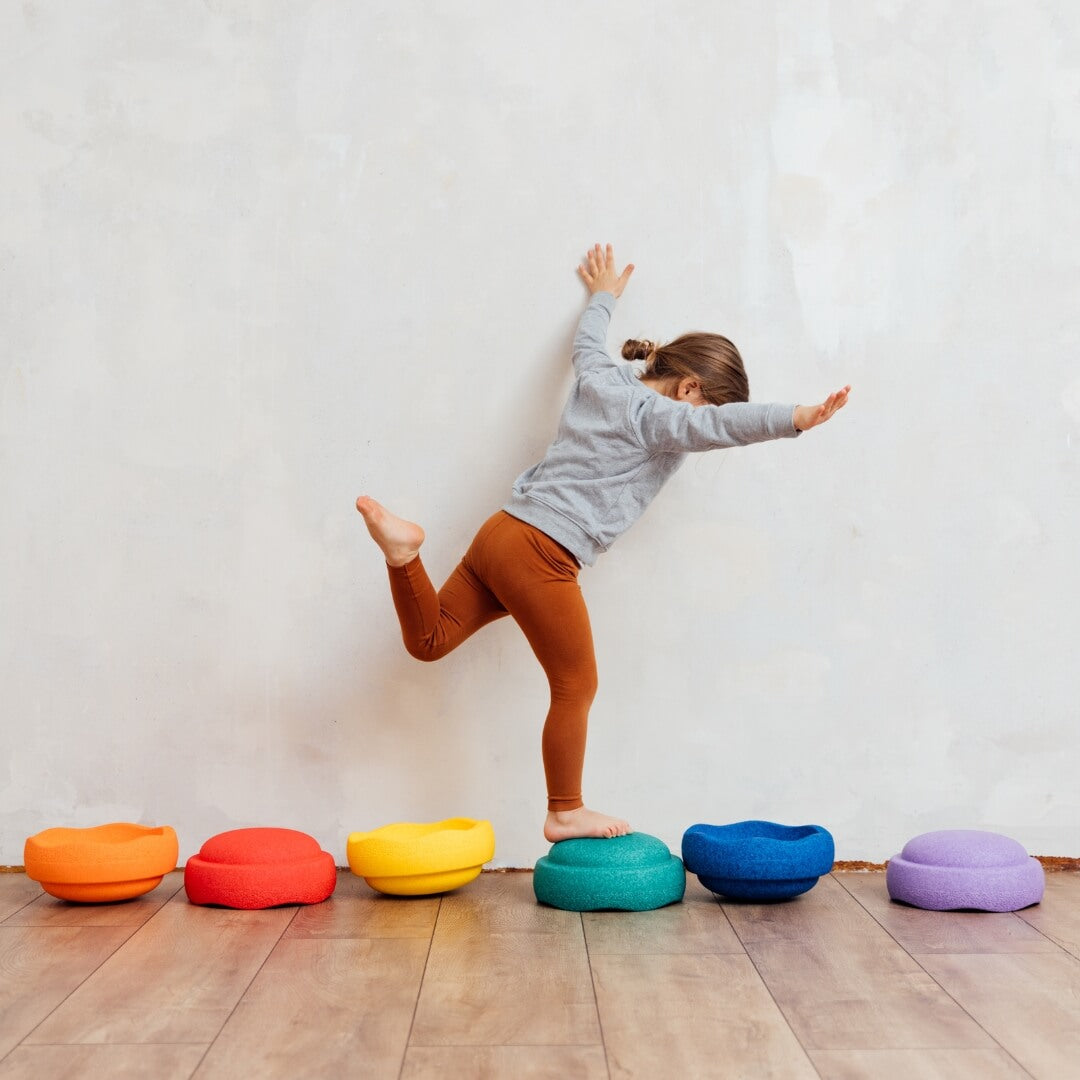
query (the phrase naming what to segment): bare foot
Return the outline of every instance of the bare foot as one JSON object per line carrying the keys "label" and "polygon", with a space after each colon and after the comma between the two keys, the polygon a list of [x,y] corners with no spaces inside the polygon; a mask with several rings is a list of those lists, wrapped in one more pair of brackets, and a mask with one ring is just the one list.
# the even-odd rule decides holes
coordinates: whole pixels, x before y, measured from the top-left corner
{"label": "bare foot", "polygon": [[384,554],[387,564],[393,567],[400,567],[415,559],[425,538],[424,530],[418,525],[395,516],[370,497],[360,496],[356,503],[357,509],[363,517],[369,532]]}
{"label": "bare foot", "polygon": [[553,843],[575,838],[609,838],[625,835],[632,831],[627,821],[590,810],[584,806],[570,811],[548,811],[543,832],[546,839]]}

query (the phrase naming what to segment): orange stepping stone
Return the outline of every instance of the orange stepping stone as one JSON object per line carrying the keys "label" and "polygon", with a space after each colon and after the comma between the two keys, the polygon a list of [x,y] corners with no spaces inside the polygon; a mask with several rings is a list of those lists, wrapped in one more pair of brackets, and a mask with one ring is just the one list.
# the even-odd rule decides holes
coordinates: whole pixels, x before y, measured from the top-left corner
{"label": "orange stepping stone", "polygon": [[27,875],[51,895],[70,901],[95,903],[125,900],[147,893],[159,885],[164,875],[177,868],[178,838],[171,826],[151,827],[128,823],[113,823],[89,828],[50,828],[33,836],[25,841],[24,859]]}

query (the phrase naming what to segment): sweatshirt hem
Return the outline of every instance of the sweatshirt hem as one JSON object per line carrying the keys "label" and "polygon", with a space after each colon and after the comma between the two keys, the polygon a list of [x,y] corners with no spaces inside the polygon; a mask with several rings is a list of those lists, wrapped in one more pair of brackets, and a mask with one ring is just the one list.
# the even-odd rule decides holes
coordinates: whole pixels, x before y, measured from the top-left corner
{"label": "sweatshirt hem", "polygon": [[507,513],[542,531],[565,548],[583,565],[593,565],[604,550],[592,537],[573,521],[544,503],[528,496],[515,494],[502,508]]}

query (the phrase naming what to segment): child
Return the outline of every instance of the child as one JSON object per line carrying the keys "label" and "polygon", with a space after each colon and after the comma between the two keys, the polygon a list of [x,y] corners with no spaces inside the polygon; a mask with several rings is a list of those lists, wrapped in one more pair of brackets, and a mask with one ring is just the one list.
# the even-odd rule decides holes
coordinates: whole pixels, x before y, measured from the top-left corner
{"label": "child", "polygon": [[580,792],[588,713],[597,689],[596,664],[588,614],[578,581],[579,567],[589,565],[635,522],[668,478],[681,466],[687,453],[794,436],[827,420],[848,401],[848,386],[816,406],[748,404],[748,382],[736,346],[720,335],[691,333],[662,346],[646,341],[626,341],[621,356],[648,361],[640,378],[629,365],[616,365],[604,349],[610,315],[634,268],[632,263],[616,275],[612,246],[595,246],[578,270],[592,295],[573,340],[572,361],[576,378],[556,433],[544,459],[517,478],[509,501],[481,527],[463,559],[437,594],[418,556],[425,534],[419,525],[396,517],[366,495],[355,504],[387,562],[392,596],[407,651],[420,660],[438,660],[488,623],[508,614],[520,625],[550,683],[550,706],[543,731],[542,751],[549,798],[543,836],[552,842],[578,837],[614,837],[631,831],[626,821],[585,808]]}

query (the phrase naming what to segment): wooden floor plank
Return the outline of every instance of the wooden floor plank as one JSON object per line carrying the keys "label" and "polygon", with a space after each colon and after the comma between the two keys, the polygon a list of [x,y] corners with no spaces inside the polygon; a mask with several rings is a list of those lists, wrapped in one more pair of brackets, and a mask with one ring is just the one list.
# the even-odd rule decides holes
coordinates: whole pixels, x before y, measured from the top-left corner
{"label": "wooden floor plank", "polygon": [[1046,875],[1046,888],[1041,904],[1018,911],[1016,915],[1074,956],[1080,958],[1080,872],[1051,872]]}
{"label": "wooden floor plank", "polygon": [[928,954],[917,957],[935,979],[1037,1080],[1055,1080],[1080,1075],[1080,961],[1061,950],[1056,954],[955,955]]}
{"label": "wooden floor plank", "polygon": [[575,1047],[565,1046],[421,1047],[412,1046],[407,1052],[400,1080],[509,1080],[608,1080],[609,1076],[603,1048],[599,1046]]}
{"label": "wooden floor plank", "polygon": [[1015,914],[966,911],[928,911],[892,901],[888,895],[883,874],[850,872],[833,874],[835,878],[905,950],[911,953],[950,953],[1055,952],[1058,948],[1041,933]]}
{"label": "wooden floor plank", "polygon": [[591,1045],[601,1041],[580,915],[537,904],[533,894],[530,874],[485,874],[461,892],[443,897],[409,1045]]}
{"label": "wooden floor plank", "polygon": [[31,879],[24,873],[2,873],[0,877],[0,922],[4,921],[43,894],[40,885]]}
{"label": "wooden floor plank", "polygon": [[664,954],[744,953],[743,948],[714,895],[702,886],[695,876],[688,875],[684,902],[645,912],[583,912],[582,919],[590,956],[612,954]]}
{"label": "wooden floor plank", "polygon": [[906,1050],[890,1049],[870,1050],[811,1051],[813,1062],[823,1080],[1029,1080],[1030,1075],[1002,1050],[984,1049],[936,1049]]}
{"label": "wooden floor plank", "polygon": [[773,904],[724,904],[725,911],[755,965],[804,1047],[810,1050],[844,1050],[866,1048],[987,1048],[994,1042],[874,920],[831,875],[823,878],[812,890],[792,902]]}
{"label": "wooden floor plank", "polygon": [[602,955],[591,958],[611,1080],[654,1080],[659,1077],[766,1078],[797,1080],[816,1078],[816,1072],[746,955]]}
{"label": "wooden floor plank", "polygon": [[0,1080],[120,1080],[189,1080],[205,1052],[204,1045],[71,1045],[67,1046],[21,1046],[0,1062]]}
{"label": "wooden floor plank", "polygon": [[131,936],[134,928],[36,928],[0,926],[0,1058],[28,1035]]}
{"label": "wooden floor plank", "polygon": [[[143,926],[30,1036],[29,1043],[211,1043],[295,913],[295,908],[243,911],[190,905],[182,891]],[[104,933],[106,928],[93,928],[93,933]]]}
{"label": "wooden floor plank", "polygon": [[183,887],[183,871],[176,871],[166,876],[157,888],[146,894],[128,901],[98,904],[75,903],[59,899],[44,893],[7,919],[3,925],[36,926],[140,926],[160,910]]}
{"label": "wooden floor plank", "polygon": [[262,1080],[294,1080],[298,1077],[399,1076],[429,944],[424,939],[324,939],[284,939],[279,943],[240,1002],[195,1075],[198,1080],[231,1080],[244,1075]]}
{"label": "wooden floor plank", "polygon": [[286,934],[288,938],[430,938],[434,928],[440,902],[439,897],[396,897],[379,894],[349,871],[339,871],[337,887],[332,897],[323,903],[306,906],[298,911]]}
{"label": "wooden floor plank", "polygon": [[462,889],[443,895],[437,926],[445,936],[462,930],[472,933],[484,931],[494,933],[508,932],[550,934],[570,929],[573,934],[580,934],[580,915],[541,904],[536,901],[531,873],[518,872],[502,873],[484,873]]}

